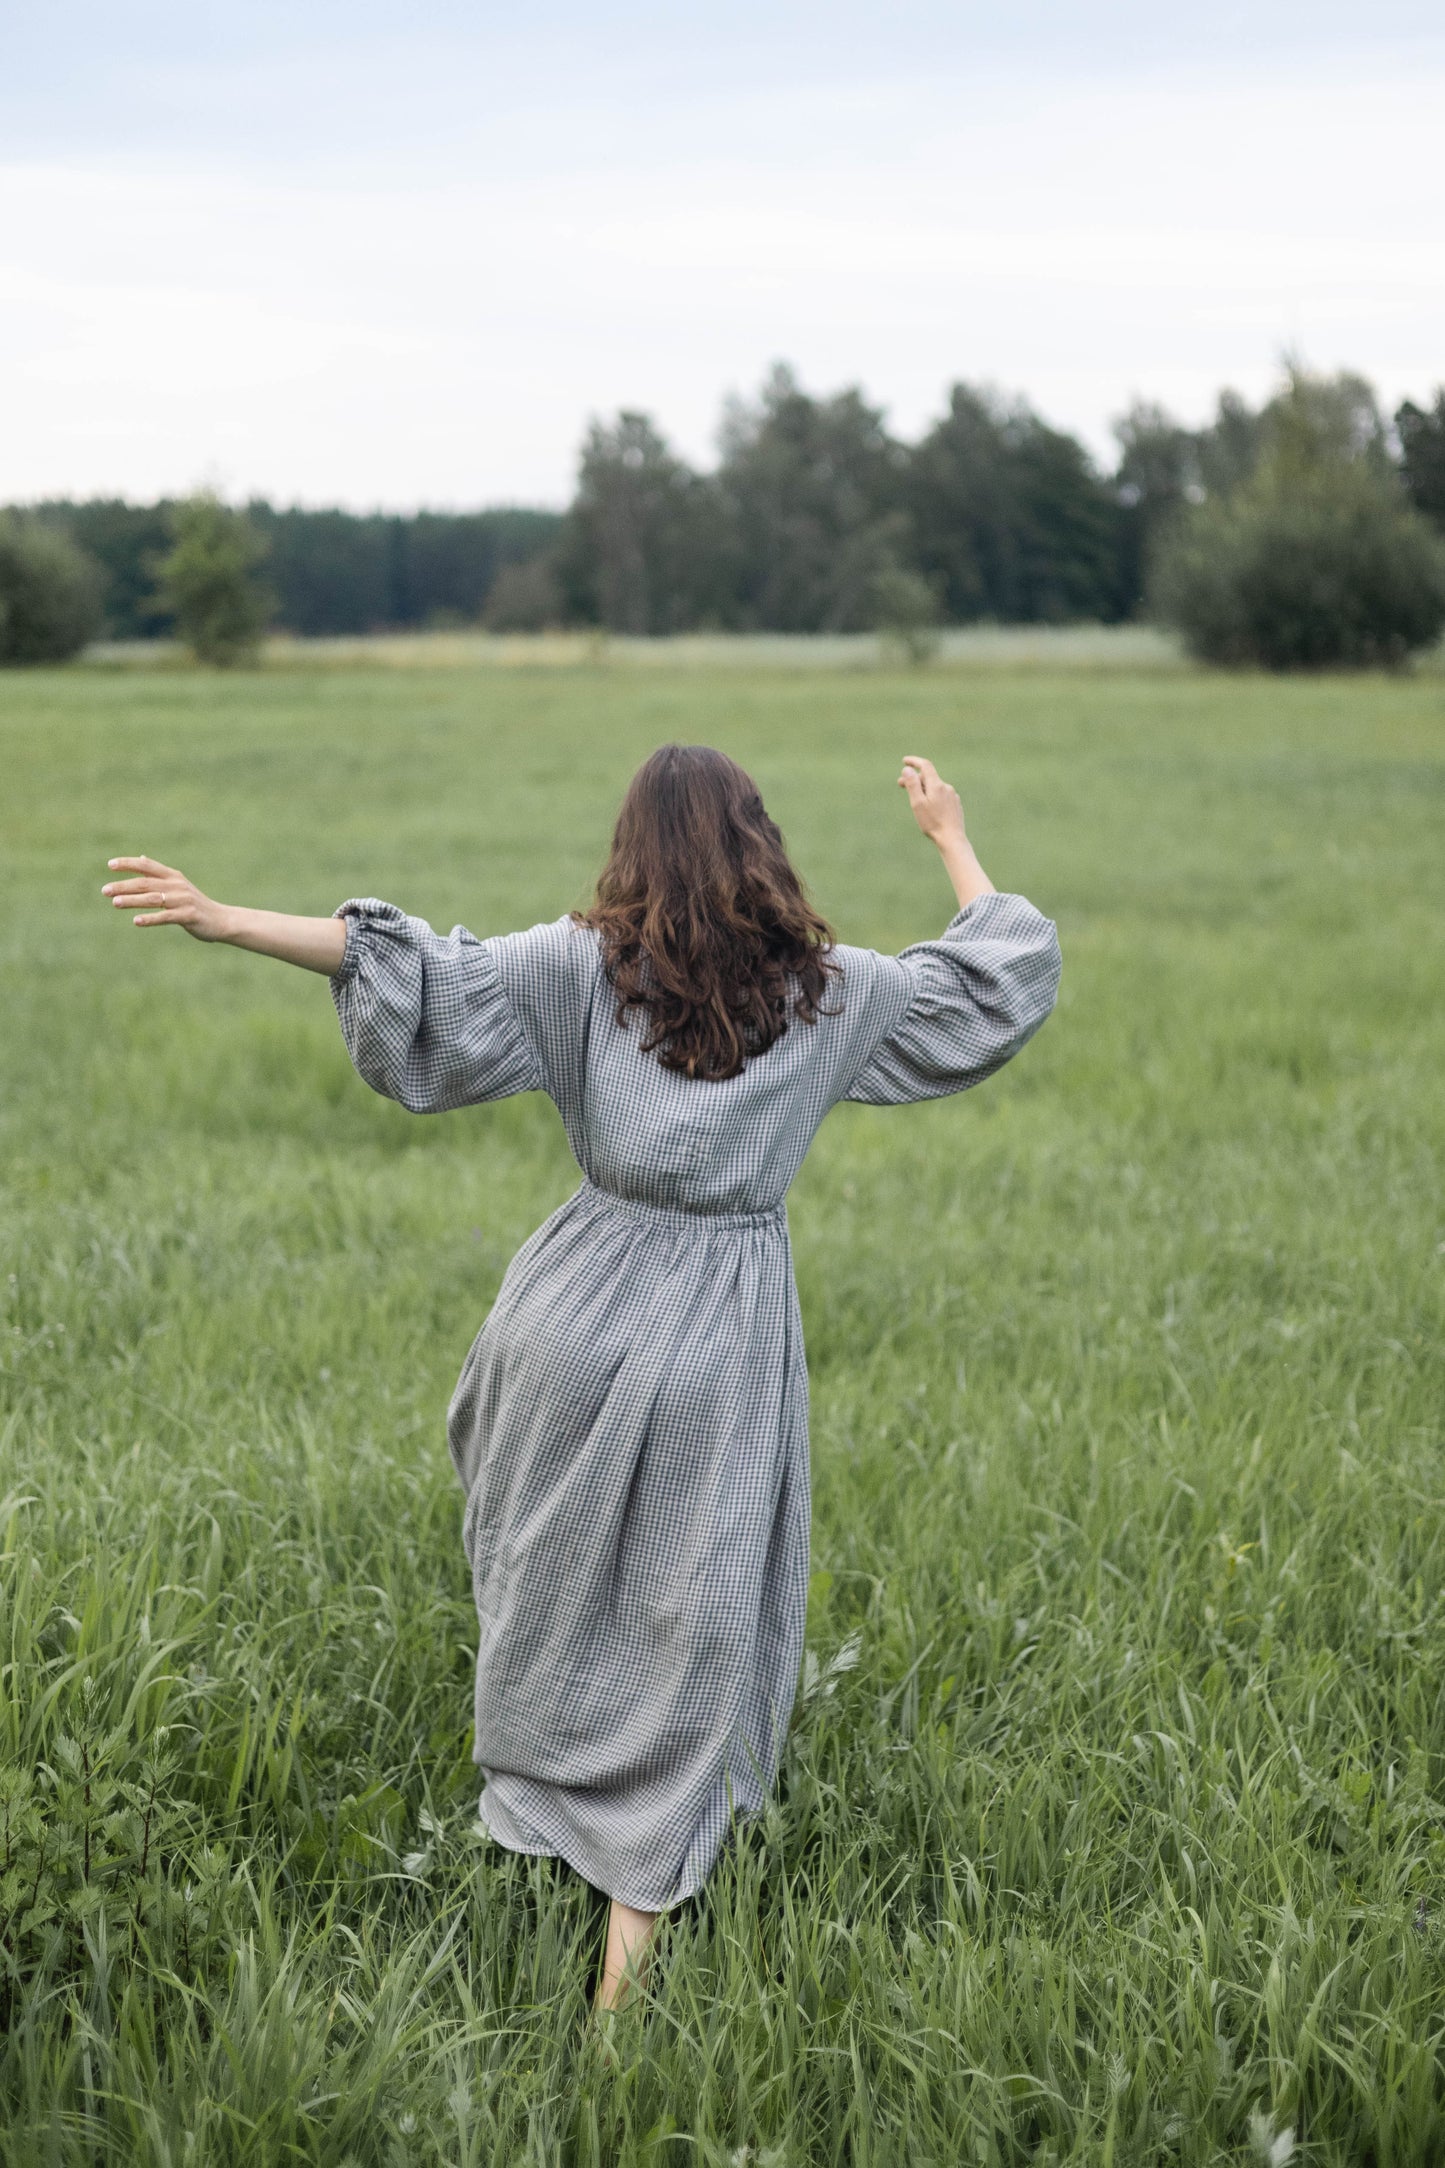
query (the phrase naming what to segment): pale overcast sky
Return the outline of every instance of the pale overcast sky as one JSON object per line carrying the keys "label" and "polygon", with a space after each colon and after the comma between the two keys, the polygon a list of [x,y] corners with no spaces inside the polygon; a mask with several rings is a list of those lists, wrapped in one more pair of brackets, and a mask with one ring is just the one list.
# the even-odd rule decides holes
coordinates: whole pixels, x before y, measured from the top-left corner
{"label": "pale overcast sky", "polygon": [[696,461],[709,462],[722,396],[751,390],[781,357],[816,391],[859,382],[905,436],[925,427],[957,378],[1016,389],[1107,457],[1110,420],[1139,393],[1201,420],[1223,382],[1262,395],[1285,348],[1320,366],[1362,368],[1391,403],[1445,380],[1445,21],[1437,0],[1256,0],[1201,10],[1157,0],[789,4],[531,0],[524,7],[297,0],[18,0],[0,30],[0,501],[63,493],[150,496],[207,481],[279,501],[396,507],[565,502],[587,416],[639,405]]}

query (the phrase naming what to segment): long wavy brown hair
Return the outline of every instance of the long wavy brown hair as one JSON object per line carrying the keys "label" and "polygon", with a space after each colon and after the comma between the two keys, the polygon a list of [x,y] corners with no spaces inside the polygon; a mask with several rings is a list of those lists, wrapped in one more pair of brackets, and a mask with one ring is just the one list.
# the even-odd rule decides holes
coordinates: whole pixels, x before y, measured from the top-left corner
{"label": "long wavy brown hair", "polygon": [[754,781],[731,759],[710,747],[669,744],[654,752],[633,777],[618,815],[612,847],[589,909],[574,916],[598,931],[619,1025],[636,1008],[648,1018],[643,1045],[668,1068],[697,1080],[716,1081],[740,1074],[748,1058],[764,1053],[786,1032],[792,1019],[816,1023],[829,979],[837,972],[831,928],[810,905]]}

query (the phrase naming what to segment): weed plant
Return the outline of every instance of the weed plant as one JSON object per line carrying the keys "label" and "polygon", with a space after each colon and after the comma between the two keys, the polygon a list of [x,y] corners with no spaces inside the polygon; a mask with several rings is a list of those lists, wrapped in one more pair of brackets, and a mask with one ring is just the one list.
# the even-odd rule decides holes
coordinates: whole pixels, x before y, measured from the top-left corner
{"label": "weed plant", "polygon": [[[1442,793],[1445,699],[1439,682],[1022,674],[575,672],[32,674],[4,686],[0,1574],[5,1664],[0,1713],[0,2159],[14,2167],[685,2162],[698,2168],[1246,2161],[1405,2165],[1445,2158],[1445,1482],[1442,1478]],[[441,1421],[453,1379],[511,1252],[576,1180],[555,1115],[535,1098],[421,1122],[370,1095],[348,1066],[323,982],[106,915],[106,857],[150,850],[226,898],[315,911],[368,892],[485,933],[556,915],[581,898],[636,759],[668,736],[720,743],[755,769],[821,904],[845,937],[893,949],[946,923],[947,886],[892,786],[901,753],[927,752],[961,785],[984,864],[1059,919],[1066,961],[1060,1010],[1018,1063],[975,1095],[914,1110],[841,1109],[823,1130],[790,1206],[813,1379],[815,1521],[808,1660],[777,1801],[669,1922],[648,2003],[610,2068],[583,2028],[602,1910],[571,1870],[478,1841],[469,1729],[473,1614]]]}

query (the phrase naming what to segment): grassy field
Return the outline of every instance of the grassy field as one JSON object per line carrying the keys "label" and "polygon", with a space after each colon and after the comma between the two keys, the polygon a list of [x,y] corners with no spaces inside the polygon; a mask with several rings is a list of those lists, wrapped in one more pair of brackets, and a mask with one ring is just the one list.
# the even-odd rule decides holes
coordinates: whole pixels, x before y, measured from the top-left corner
{"label": "grassy field", "polygon": [[[6,1664],[0,1778],[0,2160],[12,2164],[699,2164],[699,2168],[1247,2161],[1407,2164],[1445,2159],[1445,1483],[1442,1471],[1445,1076],[1445,682],[1359,679],[1288,683],[1143,670],[859,672],[558,670],[35,673],[0,683],[3,942],[0,1566]],[[576,1180],[553,1112],[532,1098],[422,1122],[371,1096],[349,1068],[322,982],[108,915],[98,894],[112,852],[155,852],[227,899],[322,911],[359,892],[486,933],[556,915],[583,895],[631,766],[668,736],[717,742],[754,767],[821,904],[847,938],[890,948],[942,927],[951,899],[892,782],[903,751],[929,752],[961,785],[984,864],[1059,920],[1066,962],[1059,1012],[1017,1064],[975,1095],[914,1110],[840,1109],[822,1131],[790,1207],[814,1386],[813,1689],[799,1705],[777,1804],[671,1923],[646,2024],[616,2073],[587,2057],[580,2021],[601,1912],[571,1872],[477,1843],[469,1730],[473,1612],[441,1419],[454,1376],[512,1250]]]}

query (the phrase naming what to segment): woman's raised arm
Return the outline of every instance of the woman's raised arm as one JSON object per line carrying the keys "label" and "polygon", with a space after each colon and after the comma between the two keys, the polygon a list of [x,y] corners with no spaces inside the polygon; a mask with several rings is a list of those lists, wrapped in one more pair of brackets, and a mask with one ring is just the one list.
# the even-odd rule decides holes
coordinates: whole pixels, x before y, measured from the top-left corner
{"label": "woman's raised arm", "polygon": [[906,973],[909,997],[902,1014],[889,1026],[844,1094],[849,1098],[875,1104],[900,1104],[966,1090],[995,1072],[1035,1033],[1054,1005],[1061,966],[1056,928],[1024,896],[997,892],[980,865],[967,836],[958,794],[924,758],[908,755],[899,778],[920,829],[938,848],[958,900],[958,911],[940,938],[910,944],[890,965]]}
{"label": "woman's raised arm", "polygon": [[905,756],[898,785],[906,790],[918,828],[937,846],[956,894],[960,911],[981,895],[997,892],[982,868],[966,834],[962,805],[956,788],[942,780],[932,762],[919,756]]}
{"label": "woman's raised arm", "polygon": [[181,872],[147,857],[118,857],[107,862],[113,871],[127,872],[131,877],[106,883],[101,892],[116,908],[136,910],[135,926],[179,925],[197,940],[227,944],[275,958],[330,977],[341,969],[346,947],[345,925],[336,917],[308,917],[223,905],[206,896]]}

